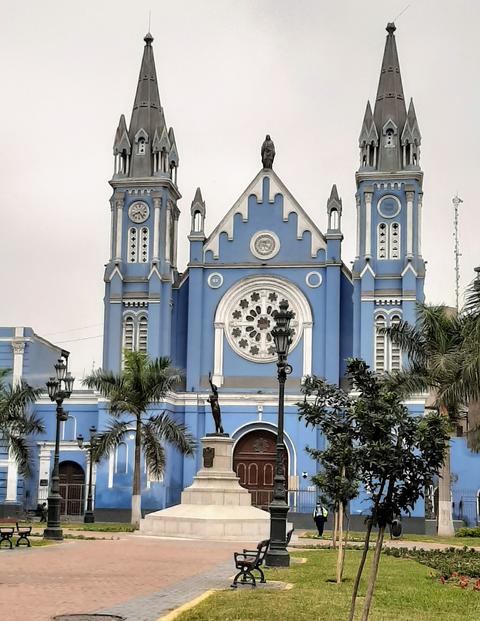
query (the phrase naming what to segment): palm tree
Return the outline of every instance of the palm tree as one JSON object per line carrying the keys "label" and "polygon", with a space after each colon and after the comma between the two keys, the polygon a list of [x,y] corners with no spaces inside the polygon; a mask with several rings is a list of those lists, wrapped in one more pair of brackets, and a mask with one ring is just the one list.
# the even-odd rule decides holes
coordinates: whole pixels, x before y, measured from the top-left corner
{"label": "palm tree", "polygon": [[19,381],[14,384],[6,383],[5,378],[10,374],[10,369],[0,369],[0,443],[9,450],[18,466],[19,473],[27,478],[31,473],[31,450],[27,439],[30,435],[44,432],[44,427],[41,421],[34,412],[28,411],[30,406],[43,391],[33,388],[23,381]]}
{"label": "palm tree", "polygon": [[164,357],[152,360],[145,353],[125,351],[124,370],[119,374],[101,370],[97,370],[84,379],[84,384],[88,387],[96,390],[110,401],[110,411],[112,419],[107,428],[97,439],[95,457],[97,461],[110,454],[134,427],[135,431],[135,448],[131,521],[138,529],[141,517],[141,456],[143,452],[149,474],[158,479],[163,475],[165,467],[165,453],[163,442],[169,443],[185,455],[193,455],[195,447],[194,439],[184,425],[177,423],[164,413],[152,414],[150,408],[161,401],[178,383],[181,377],[177,369],[171,367],[169,359]]}
{"label": "palm tree", "polygon": [[[405,370],[391,374],[391,380],[397,389],[401,390],[405,396],[421,392],[429,392],[431,397],[430,406],[436,409],[453,424],[466,402],[466,396],[472,394],[471,379],[465,375],[465,364],[468,356],[465,347],[465,318],[446,306],[419,304],[417,308],[417,321],[414,326],[405,321],[384,330],[392,341],[399,346],[408,357],[408,365]],[[450,482],[450,447],[448,443],[443,465],[439,473],[438,520],[438,535],[454,535]]]}

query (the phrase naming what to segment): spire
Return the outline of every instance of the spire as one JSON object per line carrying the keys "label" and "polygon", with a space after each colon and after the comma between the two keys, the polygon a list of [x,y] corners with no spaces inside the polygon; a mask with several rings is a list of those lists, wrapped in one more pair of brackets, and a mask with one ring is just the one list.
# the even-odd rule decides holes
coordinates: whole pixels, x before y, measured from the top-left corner
{"label": "spire", "polygon": [[374,111],[374,117],[377,128],[382,129],[389,119],[393,121],[398,128],[403,128],[406,118],[406,110],[398,57],[394,33],[396,28],[394,23],[388,23],[386,29],[388,33],[386,41],[379,82]]}
{"label": "spire", "polygon": [[152,34],[149,33],[144,37],[145,45],[131,119],[129,132],[130,140],[133,142],[138,131],[142,129],[153,138],[155,129],[162,126],[162,117],[160,100],[152,45],[153,39]]}
{"label": "spire", "polygon": [[200,187],[197,187],[194,198],[191,205],[191,231],[190,236],[199,236],[204,237],[204,224],[206,212],[206,205],[203,199]]}
{"label": "spire", "polygon": [[131,151],[131,145],[130,141],[128,137],[128,133],[125,118],[126,117],[122,114],[120,118],[118,126],[116,132],[114,144],[114,155],[121,154],[124,150],[126,155],[129,155]]}
{"label": "spire", "polygon": [[340,231],[341,227],[342,201],[339,197],[337,188],[336,184],[333,184],[330,196],[327,202],[328,226],[328,230],[327,234],[334,231]]}
{"label": "spire", "polygon": [[367,104],[361,131],[359,138],[359,144],[360,148],[364,147],[369,144],[374,143],[374,146],[378,146],[378,133],[374,121],[370,101],[367,101]]}

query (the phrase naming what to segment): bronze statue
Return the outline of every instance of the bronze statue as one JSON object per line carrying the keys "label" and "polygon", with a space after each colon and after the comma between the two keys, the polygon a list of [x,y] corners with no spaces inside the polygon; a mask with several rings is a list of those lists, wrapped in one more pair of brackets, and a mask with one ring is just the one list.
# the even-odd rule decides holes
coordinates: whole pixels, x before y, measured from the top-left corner
{"label": "bronze statue", "polygon": [[263,166],[266,169],[272,169],[273,162],[275,157],[275,149],[273,141],[271,139],[270,135],[266,135],[265,141],[263,143],[261,149],[261,154]]}
{"label": "bronze statue", "polygon": [[211,371],[209,374],[209,381],[212,391],[213,392],[209,395],[208,402],[210,403],[212,414],[215,424],[215,434],[224,434],[224,432],[221,420],[221,412],[219,403],[218,390],[217,386],[212,382]]}

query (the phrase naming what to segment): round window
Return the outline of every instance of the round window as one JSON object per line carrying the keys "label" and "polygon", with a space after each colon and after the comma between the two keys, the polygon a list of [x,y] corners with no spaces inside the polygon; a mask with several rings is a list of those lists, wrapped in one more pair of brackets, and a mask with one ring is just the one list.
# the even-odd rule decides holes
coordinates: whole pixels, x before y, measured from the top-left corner
{"label": "round window", "polygon": [[398,198],[394,196],[384,196],[378,201],[377,209],[380,215],[385,218],[392,218],[398,215],[401,209],[401,204]]}

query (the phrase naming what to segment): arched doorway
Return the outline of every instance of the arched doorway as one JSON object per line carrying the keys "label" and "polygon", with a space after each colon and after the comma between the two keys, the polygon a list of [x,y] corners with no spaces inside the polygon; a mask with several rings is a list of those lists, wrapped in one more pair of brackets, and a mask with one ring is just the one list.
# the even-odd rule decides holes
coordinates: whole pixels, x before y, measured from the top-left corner
{"label": "arched doorway", "polygon": [[[268,430],[254,430],[243,436],[237,443],[234,450],[233,463],[234,469],[240,480],[240,484],[251,492],[253,505],[266,510],[273,497],[273,491],[275,468],[276,446],[276,435]],[[285,483],[288,484],[288,455],[285,449],[284,456]]]}
{"label": "arched doorway", "polygon": [[84,470],[78,463],[71,461],[64,461],[59,464],[60,494],[62,498],[61,505],[61,514],[64,515],[78,516],[82,515],[84,511],[85,485],[85,474]]}

